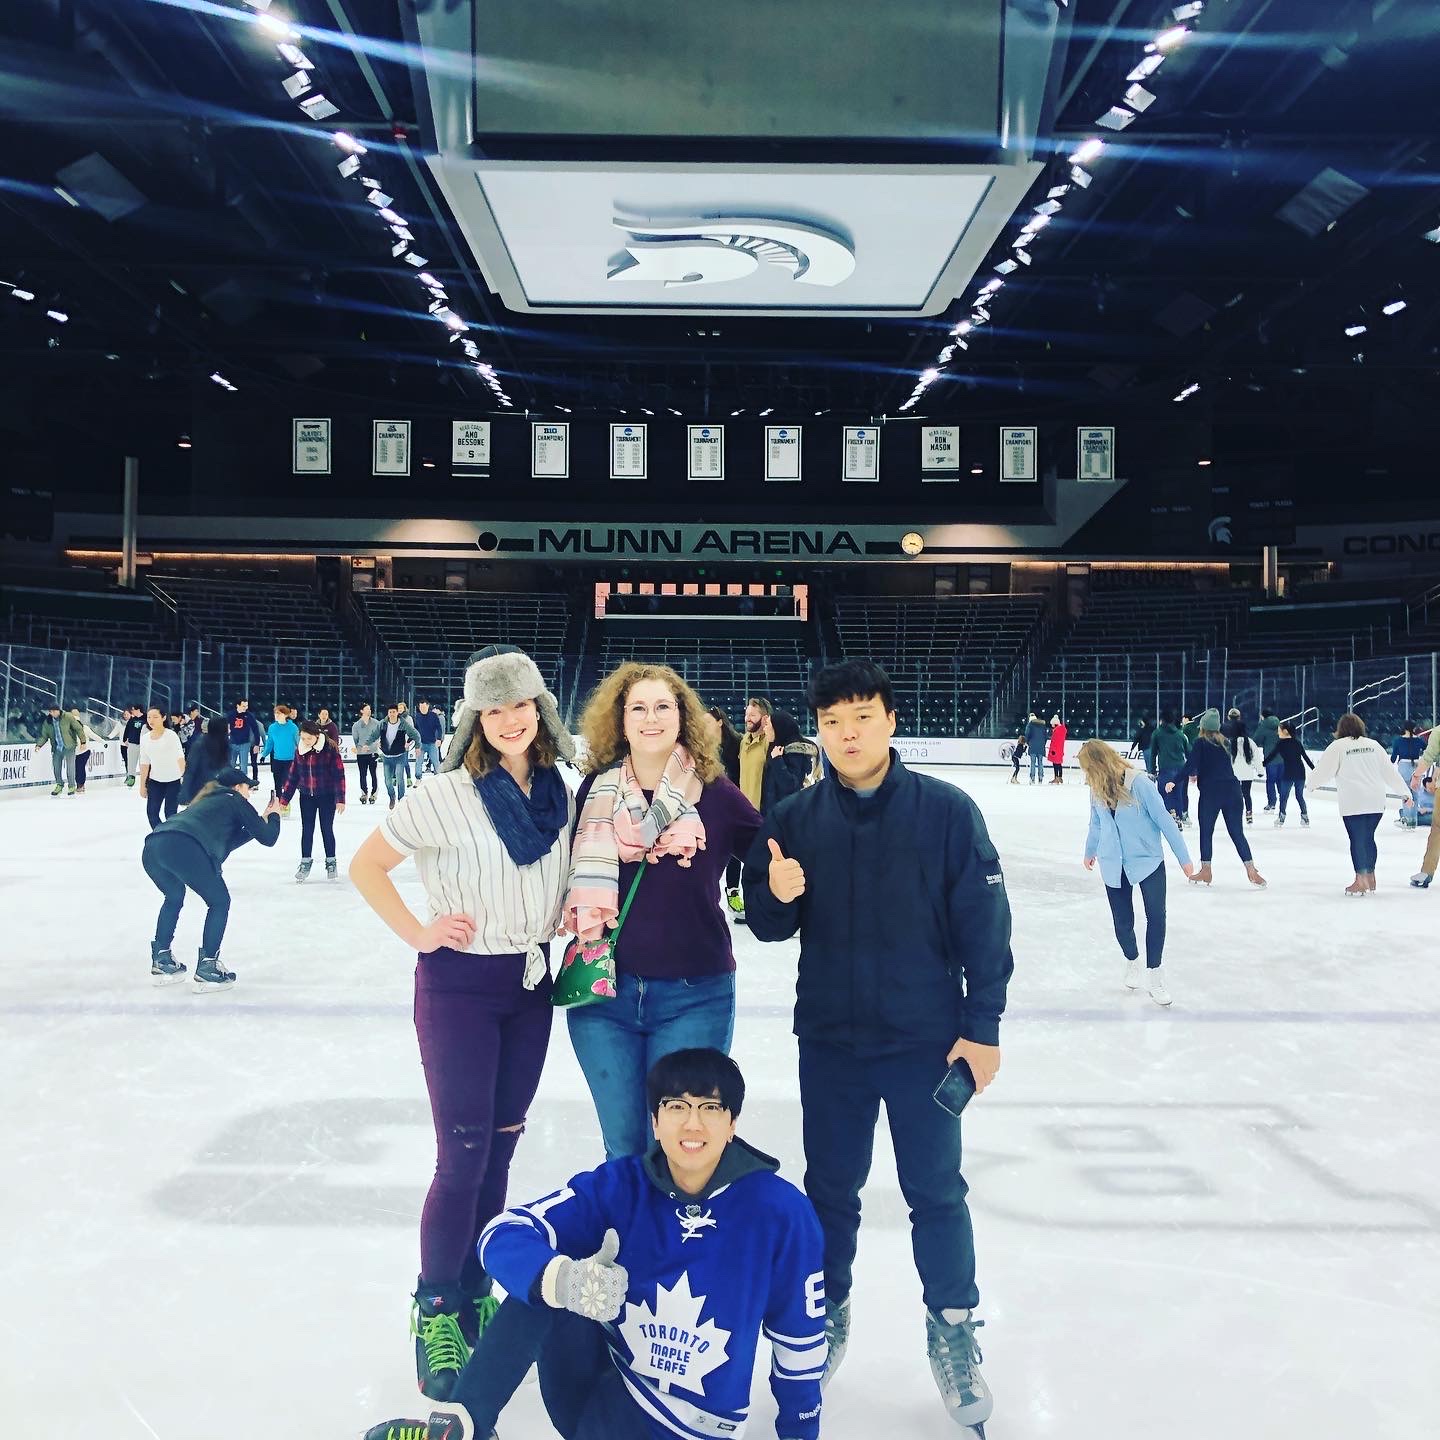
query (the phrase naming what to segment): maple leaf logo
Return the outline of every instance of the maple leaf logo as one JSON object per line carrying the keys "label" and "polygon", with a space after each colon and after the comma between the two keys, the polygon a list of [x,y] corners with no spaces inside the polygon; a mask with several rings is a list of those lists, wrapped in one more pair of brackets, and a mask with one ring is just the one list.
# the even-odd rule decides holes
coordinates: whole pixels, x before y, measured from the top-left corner
{"label": "maple leaf logo", "polygon": [[672,1290],[658,1284],[654,1311],[646,1304],[627,1303],[625,1317],[618,1327],[632,1354],[631,1371],[654,1381],[663,1393],[673,1388],[704,1397],[704,1378],[727,1361],[730,1333],[700,1318],[707,1299],[691,1293],[688,1273],[682,1271]]}

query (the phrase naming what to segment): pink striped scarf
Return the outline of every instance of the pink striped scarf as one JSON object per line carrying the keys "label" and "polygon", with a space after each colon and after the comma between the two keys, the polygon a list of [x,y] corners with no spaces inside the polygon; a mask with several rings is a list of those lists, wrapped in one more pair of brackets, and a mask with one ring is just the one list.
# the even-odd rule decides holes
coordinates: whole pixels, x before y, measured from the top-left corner
{"label": "pink striped scarf", "polygon": [[596,939],[615,924],[619,911],[619,865],[643,859],[654,865],[662,856],[675,855],[681,867],[689,867],[692,855],[706,847],[705,828],[696,808],[704,786],[686,749],[677,744],[670,757],[651,801],[647,803],[628,760],[597,775],[587,796],[572,847],[572,867],[564,911],[564,927],[585,940]]}

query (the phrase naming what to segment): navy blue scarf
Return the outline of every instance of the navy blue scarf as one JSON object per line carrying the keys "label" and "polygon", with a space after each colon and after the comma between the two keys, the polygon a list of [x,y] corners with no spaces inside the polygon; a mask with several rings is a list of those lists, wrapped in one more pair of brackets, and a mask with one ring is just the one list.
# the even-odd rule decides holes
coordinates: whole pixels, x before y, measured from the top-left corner
{"label": "navy blue scarf", "polygon": [[551,766],[535,766],[531,772],[531,790],[528,796],[505,767],[497,766],[484,776],[473,781],[495,831],[515,864],[523,867],[535,863],[548,854],[569,817],[566,787],[558,772]]}

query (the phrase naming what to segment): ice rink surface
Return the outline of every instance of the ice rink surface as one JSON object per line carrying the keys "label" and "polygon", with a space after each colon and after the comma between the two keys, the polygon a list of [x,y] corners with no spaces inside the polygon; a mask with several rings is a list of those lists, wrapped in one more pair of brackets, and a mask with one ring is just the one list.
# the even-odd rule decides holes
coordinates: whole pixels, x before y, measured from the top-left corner
{"label": "ice rink surface", "polygon": [[[963,1131],[978,1250],[986,1373],[997,1398],[991,1440],[1213,1440],[1217,1437],[1429,1439],[1440,1425],[1440,991],[1435,959],[1440,896],[1407,888],[1424,840],[1382,822],[1377,897],[1354,901],[1339,893],[1352,876],[1333,797],[1312,797],[1313,828],[1275,831],[1259,811],[1250,837],[1270,889],[1253,893],[1221,830],[1213,891],[1197,892],[1170,866],[1169,1012],[1124,988],[1100,878],[1080,868],[1088,795],[1080,785],[1011,788],[1006,771],[937,771],[976,795],[1000,848],[1015,915],[1015,968],[998,1083],[969,1110]],[[138,864],[145,816],[137,793],[107,783],[76,799],[34,792],[0,802],[6,962],[0,972],[5,1317],[0,1379],[5,1420],[55,1440],[253,1440],[262,1436],[346,1437],[417,1406],[407,1320],[419,1213],[433,1163],[433,1140],[410,1016],[413,961],[342,881],[295,886],[298,817],[272,852],[247,844],[226,867],[235,902],[223,957],[240,982],[220,996],[150,987],[147,944],[159,898]],[[830,1440],[925,1440],[953,1434],[929,1377],[905,1212],[882,1123],[861,1233],[851,1353],[826,1399],[821,1433]],[[739,930],[736,1054],[750,1086],[740,1131],[802,1178],[791,1009],[797,946],[762,946]],[[511,1199],[531,1199],[602,1158],[591,1105],[561,1021],[512,1176]],[[502,1417],[501,1440],[550,1435],[532,1385]],[[353,805],[339,821],[342,866],[381,813]],[[758,1370],[749,1437],[773,1435],[773,1402]],[[192,967],[202,910],[190,900],[174,949]],[[412,869],[402,868],[402,891],[419,906]]]}

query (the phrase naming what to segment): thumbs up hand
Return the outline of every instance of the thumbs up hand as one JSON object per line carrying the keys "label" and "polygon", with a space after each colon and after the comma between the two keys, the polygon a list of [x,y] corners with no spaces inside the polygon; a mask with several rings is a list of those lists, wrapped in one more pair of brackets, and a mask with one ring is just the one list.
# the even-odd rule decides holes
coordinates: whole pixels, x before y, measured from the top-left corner
{"label": "thumbs up hand", "polygon": [[614,1321],[623,1310],[628,1286],[628,1272],[616,1262],[620,1246],[617,1232],[611,1228],[605,1232],[600,1249],[592,1256],[578,1261],[559,1255],[547,1265],[542,1277],[542,1298],[554,1308],[566,1309],[587,1319],[603,1322]]}
{"label": "thumbs up hand", "polygon": [[772,837],[768,842],[771,859],[769,869],[769,888],[776,899],[783,903],[790,903],[805,893],[806,881],[804,870],[799,862],[785,857],[777,840]]}

